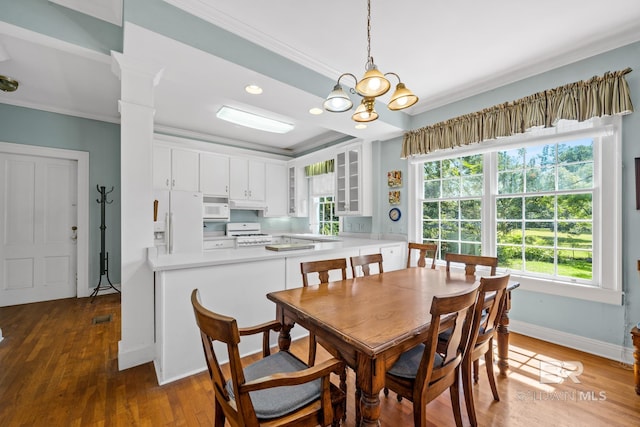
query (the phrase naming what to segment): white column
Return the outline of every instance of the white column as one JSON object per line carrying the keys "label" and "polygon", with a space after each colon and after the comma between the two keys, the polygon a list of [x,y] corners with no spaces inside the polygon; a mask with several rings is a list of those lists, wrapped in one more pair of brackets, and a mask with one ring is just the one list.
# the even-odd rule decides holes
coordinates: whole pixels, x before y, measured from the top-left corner
{"label": "white column", "polygon": [[121,258],[121,340],[119,344],[118,363],[121,370],[154,360],[155,355],[154,332],[154,294],[153,273],[146,264],[147,248],[153,246],[153,233],[152,154],[154,106],[154,88],[158,83],[162,74],[162,68],[154,64],[147,63],[117,52],[112,52],[113,63],[112,70],[121,80],[121,98],[119,102],[119,109],[121,116]]}

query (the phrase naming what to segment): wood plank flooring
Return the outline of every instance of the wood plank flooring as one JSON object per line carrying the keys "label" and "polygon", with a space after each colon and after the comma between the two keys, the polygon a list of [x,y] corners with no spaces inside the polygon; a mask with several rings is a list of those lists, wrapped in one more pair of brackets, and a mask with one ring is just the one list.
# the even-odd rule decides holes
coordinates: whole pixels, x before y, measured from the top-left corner
{"label": "wood plank flooring", "polygon": [[[160,387],[157,383],[153,366],[149,363],[123,371],[117,371],[117,352],[120,335],[120,295],[98,296],[92,305],[88,299],[69,299],[0,308],[0,323],[5,339],[0,344],[0,426],[209,426],[213,424],[213,400],[210,381],[206,372]],[[480,383],[475,386],[478,417],[480,426],[640,426],[640,397],[635,394],[633,386],[633,371],[615,362],[512,333],[510,353],[511,372],[507,378],[498,378],[501,402],[493,401],[483,369],[480,374]],[[397,402],[394,393],[388,396],[381,395],[382,412],[381,425],[393,427],[412,425],[412,411],[410,401]],[[553,361],[576,361],[582,363],[583,371],[577,378],[578,384],[567,378],[558,384],[540,382],[540,363],[551,362],[548,367],[551,374],[555,373]],[[453,426],[454,422],[448,392],[427,406],[428,419],[431,426]],[[348,417],[344,425],[354,427],[353,372],[349,371]],[[294,351],[301,356],[306,355],[305,340],[293,344]],[[109,322],[93,324],[91,320],[111,314],[113,319]]]}

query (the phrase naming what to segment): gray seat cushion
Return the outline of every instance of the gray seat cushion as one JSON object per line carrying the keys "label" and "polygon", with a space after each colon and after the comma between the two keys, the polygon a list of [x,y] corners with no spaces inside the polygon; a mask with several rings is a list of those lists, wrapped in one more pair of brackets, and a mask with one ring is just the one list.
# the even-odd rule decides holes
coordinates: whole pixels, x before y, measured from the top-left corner
{"label": "gray seat cushion", "polygon": [[[424,343],[419,345],[403,353],[388,372],[390,374],[398,377],[411,379],[415,378],[422,358],[425,347]],[[434,367],[441,367],[444,359],[436,352],[434,364]]]}
{"label": "gray seat cushion", "polygon": [[[319,398],[321,389],[321,379],[295,386],[285,386],[251,392],[250,395],[257,417],[261,419],[268,419],[282,416],[306,405]],[[277,373],[283,373],[299,371],[309,367],[287,352],[278,352],[245,367],[244,371],[245,379],[249,381]],[[231,398],[235,400],[231,379],[225,386]]]}

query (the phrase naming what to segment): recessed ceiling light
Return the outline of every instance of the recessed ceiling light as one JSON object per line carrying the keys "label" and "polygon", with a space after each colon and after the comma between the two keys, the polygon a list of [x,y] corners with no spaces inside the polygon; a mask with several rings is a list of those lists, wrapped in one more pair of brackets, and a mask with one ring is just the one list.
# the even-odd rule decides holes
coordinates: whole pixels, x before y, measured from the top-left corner
{"label": "recessed ceiling light", "polygon": [[323,110],[320,108],[314,107],[309,110],[309,113],[313,115],[319,115],[323,113]]}
{"label": "recessed ceiling light", "polygon": [[367,128],[367,125],[362,123],[355,125],[355,129],[363,129]]}
{"label": "recessed ceiling light", "polygon": [[226,106],[223,106],[216,114],[217,117],[221,119],[232,123],[251,128],[268,132],[279,133],[286,133],[294,129],[294,125],[247,112]]}
{"label": "recessed ceiling light", "polygon": [[260,86],[251,84],[252,85],[247,85],[244,90],[250,94],[252,94],[257,95],[262,93],[263,91],[261,87]]}

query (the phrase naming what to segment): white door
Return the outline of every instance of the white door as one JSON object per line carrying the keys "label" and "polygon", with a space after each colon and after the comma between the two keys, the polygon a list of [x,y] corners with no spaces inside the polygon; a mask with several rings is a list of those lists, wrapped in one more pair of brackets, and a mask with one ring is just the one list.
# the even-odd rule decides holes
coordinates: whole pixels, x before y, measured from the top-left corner
{"label": "white door", "polygon": [[76,296],[76,228],[77,214],[77,161],[44,157],[0,153],[0,176],[4,178],[0,184],[0,307]]}

